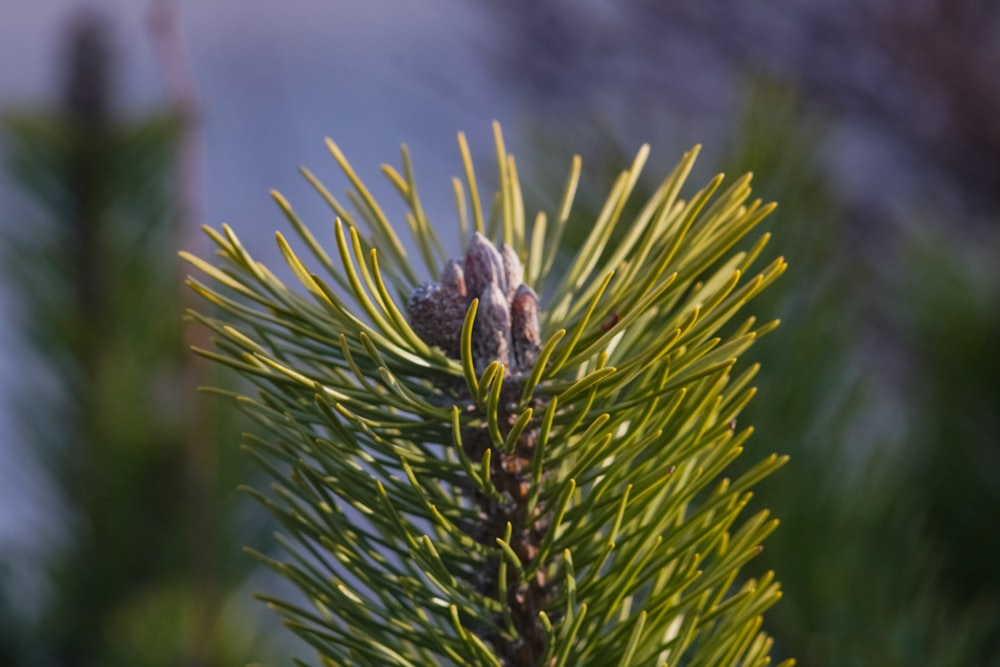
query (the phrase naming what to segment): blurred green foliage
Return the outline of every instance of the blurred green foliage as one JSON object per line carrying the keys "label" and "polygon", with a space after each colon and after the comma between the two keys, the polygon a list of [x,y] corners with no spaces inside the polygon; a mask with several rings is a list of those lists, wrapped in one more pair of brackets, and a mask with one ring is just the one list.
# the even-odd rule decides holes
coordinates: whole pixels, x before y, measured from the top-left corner
{"label": "blurred green foliage", "polygon": [[763,398],[748,411],[767,447],[793,454],[787,472],[761,485],[759,502],[775,509],[784,522],[762,563],[783,573],[787,596],[768,619],[782,646],[806,665],[987,665],[1000,661],[996,636],[1000,599],[995,568],[982,566],[1000,559],[1000,538],[984,528],[1000,519],[1000,486],[989,470],[999,470],[996,429],[1000,399],[1000,369],[988,342],[1000,340],[1000,272],[996,267],[997,236],[989,243],[994,261],[979,260],[978,272],[967,264],[969,256],[989,254],[953,227],[928,217],[888,230],[852,226],[818,159],[826,135],[789,93],[758,87],[749,99],[744,124],[725,163],[731,169],[756,168],[763,176],[757,187],[782,201],[774,250],[790,260],[789,278],[771,294],[785,325],[759,349],[764,368],[760,383]]}
{"label": "blurred green foliage", "polygon": [[247,474],[236,448],[219,445],[238,440],[239,421],[192,396],[196,382],[230,382],[191,365],[181,321],[182,279],[175,255],[182,223],[174,189],[175,152],[184,126],[169,112],[133,121],[119,119],[110,108],[110,57],[101,23],[88,17],[73,32],[63,107],[59,111],[9,111],[4,118],[5,165],[21,205],[4,226],[3,270],[25,354],[19,361],[22,378],[13,406],[23,438],[56,489],[64,532],[49,552],[38,555],[48,583],[35,601],[12,598],[17,570],[1,571],[0,605],[5,626],[0,634],[0,663],[7,665],[239,665],[266,654],[256,620],[226,600],[251,571],[251,563],[238,549],[247,532],[246,508],[233,489]]}

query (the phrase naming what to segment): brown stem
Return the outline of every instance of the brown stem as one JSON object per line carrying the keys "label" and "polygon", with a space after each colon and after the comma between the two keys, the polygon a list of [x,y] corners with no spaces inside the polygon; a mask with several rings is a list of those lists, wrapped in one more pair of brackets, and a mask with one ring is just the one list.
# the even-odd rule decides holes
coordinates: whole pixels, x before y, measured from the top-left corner
{"label": "brown stem", "polygon": [[[481,543],[493,547],[498,538],[503,538],[508,523],[513,527],[509,544],[525,569],[536,557],[551,519],[550,514],[539,505],[529,510],[529,499],[532,493],[530,467],[537,438],[537,429],[525,429],[511,454],[495,453],[491,461],[491,481],[504,500],[503,504],[484,494],[476,494],[482,521],[474,535]],[[539,612],[550,607],[552,592],[547,580],[546,564],[541,564],[533,577],[526,581],[509,582],[507,601],[516,636],[513,640],[496,630],[487,636],[496,649],[503,666],[539,666],[547,649],[547,635],[539,620]],[[515,382],[505,388],[498,417],[503,435],[508,434],[517,416],[512,408],[521,391]],[[479,460],[492,444],[485,427],[466,432],[463,438],[466,453],[474,460]],[[499,561],[479,583],[480,593],[490,596],[497,596]],[[497,618],[499,626],[504,619]]]}

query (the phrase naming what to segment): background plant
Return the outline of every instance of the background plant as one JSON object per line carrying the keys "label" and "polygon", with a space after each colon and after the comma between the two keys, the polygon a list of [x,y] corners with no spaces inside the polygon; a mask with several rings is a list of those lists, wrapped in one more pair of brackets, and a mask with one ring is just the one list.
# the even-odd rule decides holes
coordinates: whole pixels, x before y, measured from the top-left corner
{"label": "background plant", "polygon": [[[168,314],[181,312],[180,265],[164,248],[177,247],[183,221],[171,176],[184,120],[170,108],[137,118],[125,118],[114,106],[115,56],[104,19],[88,14],[71,25],[61,108],[7,111],[3,118],[5,164],[19,195],[3,229],[2,270],[15,307],[12,330],[34,372],[23,374],[14,400],[21,433],[42,468],[55,497],[55,517],[46,518],[65,532],[36,551],[5,548],[0,569],[0,663],[7,665],[236,665],[266,653],[265,633],[249,631],[256,619],[228,600],[253,571],[235,545],[235,535],[262,530],[267,524],[236,504],[232,487],[251,473],[238,453],[213,447],[216,440],[236,438],[244,425],[230,412],[188,399],[195,385],[181,320]],[[211,368],[211,382],[230,384],[233,378]]]}

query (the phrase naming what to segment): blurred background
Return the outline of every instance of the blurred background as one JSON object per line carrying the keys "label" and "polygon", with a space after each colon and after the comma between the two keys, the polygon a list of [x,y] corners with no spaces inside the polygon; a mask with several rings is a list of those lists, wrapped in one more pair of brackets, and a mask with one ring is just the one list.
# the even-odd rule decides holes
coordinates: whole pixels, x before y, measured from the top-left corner
{"label": "blurred background", "polygon": [[756,426],[746,464],[773,451],[792,454],[791,464],[761,486],[755,500],[783,521],[752,568],[777,570],[786,596],[765,618],[779,658],[794,656],[806,667],[1000,665],[1000,169],[1000,6],[986,0],[875,0],[670,3],[662,0],[461,3],[456,0],[345,2],[341,0],[103,0],[5,0],[0,9],[0,389],[0,666],[289,665],[288,654],[308,655],[250,595],[284,585],[257,569],[241,545],[268,545],[269,519],[234,489],[257,475],[238,449],[238,433],[249,427],[221,402],[193,395],[194,385],[234,383],[184,352],[199,337],[178,319],[187,302],[177,249],[208,252],[197,225],[231,222],[251,252],[276,265],[273,231],[285,224],[267,194],[276,187],[319,232],[330,215],[295,169],[304,163],[336,191],[344,188],[321,139],[333,136],[382,202],[395,201],[377,171],[405,140],[412,151],[427,213],[443,230],[455,222],[449,178],[460,171],[454,133],[466,130],[489,182],[492,118],[501,120],[532,210],[553,208],[573,152],[585,158],[577,215],[585,221],[642,142],[653,144],[647,189],[693,144],[706,146],[691,189],[719,170],[733,175],[753,170],[758,196],[781,203],[770,224],[773,253],[787,256],[791,270],[753,309],[785,323],[751,352],[761,364],[760,395],[742,419]]}

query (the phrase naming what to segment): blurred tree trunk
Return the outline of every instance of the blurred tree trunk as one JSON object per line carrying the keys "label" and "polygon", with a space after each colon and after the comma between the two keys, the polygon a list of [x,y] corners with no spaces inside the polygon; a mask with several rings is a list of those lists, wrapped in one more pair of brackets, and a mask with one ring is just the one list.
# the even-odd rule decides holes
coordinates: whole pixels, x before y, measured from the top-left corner
{"label": "blurred tree trunk", "polygon": [[[217,667],[241,664],[264,653],[252,618],[235,616],[225,605],[225,595],[251,571],[236,541],[221,541],[236,517],[222,507],[244,465],[234,447],[240,426],[235,419],[217,419],[214,407],[190,398],[197,384],[224,382],[191,361],[181,321],[183,284],[177,253],[187,218],[196,216],[197,158],[183,140],[197,119],[185,108],[133,121],[116,114],[112,81],[115,61],[106,19],[87,13],[71,25],[62,108],[55,114],[33,111],[7,114],[8,170],[35,214],[7,228],[6,271],[17,302],[24,339],[34,356],[22,360],[27,378],[19,396],[22,428],[59,489],[70,533],[60,553],[43,554],[53,584],[41,619],[23,619],[13,633],[10,665],[179,665]],[[57,388],[48,392],[29,381],[35,364],[54,378]]]}

